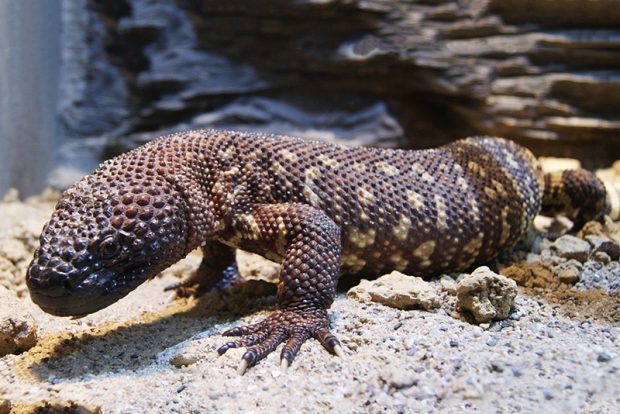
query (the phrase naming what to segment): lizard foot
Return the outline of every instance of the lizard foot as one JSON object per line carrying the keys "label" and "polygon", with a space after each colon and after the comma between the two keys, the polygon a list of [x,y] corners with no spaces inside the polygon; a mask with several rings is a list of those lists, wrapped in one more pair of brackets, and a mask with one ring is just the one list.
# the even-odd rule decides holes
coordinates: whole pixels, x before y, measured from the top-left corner
{"label": "lizard foot", "polygon": [[308,309],[302,310],[294,309],[285,309],[277,310],[260,323],[242,327],[233,328],[224,332],[223,336],[237,336],[242,337],[229,342],[219,348],[217,352],[221,355],[231,348],[247,347],[238,369],[239,374],[243,375],[247,368],[254,365],[260,360],[276,349],[279,344],[286,341],[280,355],[282,369],[285,370],[292,362],[295,356],[304,342],[311,337],[316,339],[331,353],[343,357],[344,353],[339,341],[327,328],[329,323],[326,309]]}

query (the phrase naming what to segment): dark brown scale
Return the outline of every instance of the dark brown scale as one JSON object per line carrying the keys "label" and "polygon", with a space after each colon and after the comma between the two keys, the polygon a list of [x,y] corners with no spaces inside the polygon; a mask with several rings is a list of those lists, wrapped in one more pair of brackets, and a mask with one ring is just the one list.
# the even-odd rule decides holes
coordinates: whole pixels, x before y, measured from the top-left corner
{"label": "dark brown scale", "polygon": [[419,275],[461,270],[494,258],[505,248],[514,244],[523,234],[544,201],[547,206],[579,202],[583,219],[601,215],[601,189],[588,173],[571,173],[543,193],[544,179],[535,159],[527,150],[503,139],[472,138],[433,150],[410,151],[344,147],[286,137],[212,131],[193,131],[164,137],[102,164],[100,168],[65,192],[42,235],[27,277],[33,300],[45,310],[58,315],[75,315],[93,312],[112,303],[201,245],[204,255],[200,267],[189,280],[175,287],[180,295],[198,293],[238,280],[234,248],[243,248],[282,263],[277,294],[279,309],[259,324],[231,329],[224,334],[241,337],[220,347],[220,354],[233,347],[247,347],[243,367],[254,364],[284,342],[281,358],[288,365],[305,341],[314,336],[329,352],[341,353],[338,340],[329,332],[327,311],[333,299],[339,273],[376,273],[396,269]]}

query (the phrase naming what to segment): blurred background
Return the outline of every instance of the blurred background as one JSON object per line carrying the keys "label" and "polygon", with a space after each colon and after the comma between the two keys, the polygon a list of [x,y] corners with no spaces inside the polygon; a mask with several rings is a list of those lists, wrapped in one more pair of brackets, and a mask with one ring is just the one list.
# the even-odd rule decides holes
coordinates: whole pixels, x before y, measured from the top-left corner
{"label": "blurred background", "polygon": [[586,168],[604,167],[620,157],[620,6],[618,0],[259,0],[0,0],[0,195],[15,186],[22,196],[38,193],[49,183],[62,189],[95,167],[98,162],[170,131],[207,127],[282,133],[346,143],[423,149],[474,134],[498,135],[517,140],[541,155],[579,158]]}

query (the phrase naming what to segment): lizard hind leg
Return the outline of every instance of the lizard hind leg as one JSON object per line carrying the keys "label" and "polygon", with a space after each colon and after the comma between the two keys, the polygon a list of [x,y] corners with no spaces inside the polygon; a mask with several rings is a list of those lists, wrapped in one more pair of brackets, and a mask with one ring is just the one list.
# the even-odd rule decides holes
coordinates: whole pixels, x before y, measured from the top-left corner
{"label": "lizard hind leg", "polygon": [[605,214],[608,214],[610,209],[606,189],[602,181],[591,172],[583,169],[557,171],[546,174],[544,178],[545,186],[543,197],[541,214],[550,215],[565,213],[573,222],[572,230],[576,231],[582,228],[585,223],[591,220],[601,220]]}
{"label": "lizard hind leg", "polygon": [[241,279],[237,266],[235,253],[236,249],[217,241],[212,241],[202,247],[203,257],[200,265],[187,279],[167,286],[165,290],[175,290],[178,297],[200,296],[205,293],[213,290],[218,291],[239,283]]}
{"label": "lizard hind leg", "polygon": [[327,310],[333,301],[339,269],[340,251],[340,230],[333,221],[322,212],[306,205],[298,204],[281,204],[277,205],[258,205],[248,214],[241,215],[236,221],[236,228],[241,236],[240,248],[268,256],[277,256],[282,258],[278,289],[278,309],[258,324],[230,329],[222,334],[240,337],[223,345],[217,350],[221,355],[231,348],[247,347],[239,369],[241,373],[277,348],[279,344],[284,343],[281,353],[281,363],[283,367],[288,367],[304,342],[310,338],[315,338],[330,352],[338,355],[342,354],[339,341],[328,329],[329,322]]}

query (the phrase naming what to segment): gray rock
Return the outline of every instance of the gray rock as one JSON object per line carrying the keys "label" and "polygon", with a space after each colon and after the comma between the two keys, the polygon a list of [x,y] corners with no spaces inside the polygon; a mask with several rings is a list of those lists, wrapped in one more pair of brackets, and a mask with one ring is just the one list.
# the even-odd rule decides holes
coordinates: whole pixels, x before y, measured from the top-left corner
{"label": "gray rock", "polygon": [[559,238],[552,244],[551,249],[559,256],[568,259],[574,259],[583,262],[587,260],[590,250],[590,244],[586,241],[571,235],[564,235]]}
{"label": "gray rock", "polygon": [[0,317],[0,356],[27,350],[36,344],[37,340],[37,326],[32,316],[14,293],[5,288],[0,286]]}
{"label": "gray rock", "polygon": [[591,246],[594,251],[597,248],[602,244],[606,242],[611,241],[609,238],[601,236],[595,235],[589,234],[591,235],[586,235],[584,238]]}
{"label": "gray rock", "polygon": [[517,285],[513,280],[492,272],[487,266],[476,268],[469,277],[466,277],[457,284],[457,309],[462,312],[465,311],[471,314],[477,323],[482,323],[489,322],[493,320],[502,320],[507,318],[511,310],[514,306],[514,302],[517,294]]}
{"label": "gray rock", "polygon": [[[617,102],[619,93],[610,71],[616,70],[618,39],[608,28],[615,27],[614,0],[593,2],[571,1],[569,6],[549,1],[528,3],[497,1],[453,1],[414,2],[402,0],[267,2],[260,8],[248,8],[244,2],[211,2],[127,0],[120,2],[97,2],[96,7],[83,0],[70,2],[63,9],[63,80],[60,90],[60,116],[69,135],[81,138],[104,134],[111,139],[102,152],[107,156],[136,143],[121,137],[144,132],[207,126],[297,133],[320,138],[342,136],[357,142],[371,141],[382,145],[409,144],[428,147],[468,133],[508,136],[526,142],[538,152],[561,152],[601,161],[615,155],[612,136],[620,131],[608,102]],[[557,25],[557,15],[563,16],[563,24]],[[551,61],[555,70],[545,70]]]}

